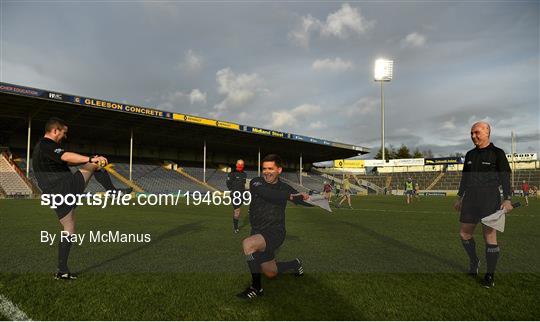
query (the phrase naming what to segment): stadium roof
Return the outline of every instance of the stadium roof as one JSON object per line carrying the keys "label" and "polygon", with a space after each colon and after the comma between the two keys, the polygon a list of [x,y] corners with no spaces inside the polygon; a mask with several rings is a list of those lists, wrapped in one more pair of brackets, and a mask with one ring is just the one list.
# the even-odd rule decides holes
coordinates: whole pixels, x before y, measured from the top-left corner
{"label": "stadium roof", "polygon": [[0,82],[0,122],[1,134],[18,133],[26,135],[27,120],[31,115],[33,127],[42,125],[50,117],[55,116],[65,119],[70,126],[69,137],[88,142],[102,140],[114,145],[118,144],[125,145],[133,128],[135,141],[140,145],[176,147],[183,149],[199,149],[206,140],[208,152],[213,152],[240,155],[255,152],[260,148],[263,154],[275,152],[290,160],[295,159],[302,153],[304,163],[352,157],[361,154],[370,153],[367,148],[284,132],[178,113],[169,112],[151,108],[87,97],[61,93]]}

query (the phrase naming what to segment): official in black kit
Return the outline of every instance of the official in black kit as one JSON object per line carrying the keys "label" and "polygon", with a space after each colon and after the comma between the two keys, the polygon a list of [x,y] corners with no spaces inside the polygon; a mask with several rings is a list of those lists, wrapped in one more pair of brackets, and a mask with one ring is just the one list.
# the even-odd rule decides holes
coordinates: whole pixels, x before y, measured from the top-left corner
{"label": "official in black kit", "polygon": [[293,271],[297,277],[304,274],[302,263],[299,258],[285,262],[275,262],[275,251],[283,244],[286,235],[285,222],[285,209],[288,200],[298,204],[312,206],[303,201],[310,197],[305,193],[299,193],[290,186],[279,179],[279,175],[282,171],[282,161],[278,155],[270,154],[262,160],[263,176],[252,179],[250,183],[251,201],[249,212],[250,223],[252,227],[251,235],[243,240],[243,249],[252,277],[252,284],[237,296],[243,299],[252,299],[264,294],[261,284],[261,273],[264,273],[267,277],[272,278],[287,271]]}
{"label": "official in black kit", "polygon": [[[511,202],[511,189],[510,178],[511,170],[505,152],[491,143],[490,138],[491,126],[485,122],[476,122],[471,129],[471,138],[476,147],[467,152],[458,194],[459,198],[454,205],[455,209],[460,212],[460,235],[463,246],[469,257],[469,275],[477,277],[480,265],[480,261],[476,253],[476,246],[473,236],[475,228],[481,219],[494,213],[500,209],[510,212],[513,208]],[[487,288],[494,287],[494,275],[500,251],[497,241],[496,229],[482,225],[484,238],[486,245],[486,273],[482,281],[482,285]],[[502,186],[502,199],[498,187]]]}
{"label": "official in black kit", "polygon": [[[246,190],[245,188],[247,177],[247,175],[244,171],[244,161],[240,158],[236,163],[236,168],[228,174],[226,184],[228,189],[231,193],[230,197],[234,200],[241,200],[237,203],[233,202],[232,204],[233,208],[233,232],[238,234],[239,230],[239,221],[241,212],[240,210],[241,206],[244,201],[243,194]],[[238,198],[234,198],[239,194]]]}
{"label": "official in black kit", "polygon": [[[38,142],[34,148],[32,156],[32,167],[39,186],[44,194],[76,195],[83,194],[87,184],[93,175],[100,184],[107,190],[121,191],[125,193],[131,192],[130,188],[121,190],[115,189],[107,172],[101,168],[109,162],[102,156],[86,156],[64,150],[61,142],[67,138],[68,126],[63,120],[53,117],[46,122],[44,135]],[[60,238],[58,256],[58,270],[54,279],[72,280],[78,277],[70,272],[67,263],[72,242],[64,240],[68,238]],[[54,209],[63,228],[70,235],[75,234],[75,205],[63,204]],[[79,171],[72,173],[69,166],[80,165]]]}

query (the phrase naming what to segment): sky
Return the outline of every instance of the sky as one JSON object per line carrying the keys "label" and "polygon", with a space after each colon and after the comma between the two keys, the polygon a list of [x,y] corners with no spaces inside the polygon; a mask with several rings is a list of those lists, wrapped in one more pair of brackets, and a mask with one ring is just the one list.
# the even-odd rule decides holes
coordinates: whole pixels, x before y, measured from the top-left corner
{"label": "sky", "polygon": [[293,2],[203,1],[0,1],[0,80],[4,82],[178,112],[321,138],[371,148],[376,152],[380,147],[381,134],[380,83],[373,81],[374,60],[381,57],[394,60],[393,81],[384,84],[386,146],[406,144],[410,149],[431,150],[437,157],[463,153],[473,147],[469,135],[471,125],[477,120],[486,120],[492,125],[492,142],[510,154],[510,132],[515,131],[518,153],[540,152],[539,57],[539,1],[348,1],[299,1]]}

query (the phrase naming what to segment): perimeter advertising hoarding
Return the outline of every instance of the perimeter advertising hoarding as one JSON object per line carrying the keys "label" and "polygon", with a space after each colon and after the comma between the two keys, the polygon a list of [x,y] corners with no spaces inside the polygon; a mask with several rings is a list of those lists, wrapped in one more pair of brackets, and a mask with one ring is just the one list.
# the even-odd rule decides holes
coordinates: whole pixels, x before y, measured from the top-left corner
{"label": "perimeter advertising hoarding", "polygon": [[[518,162],[527,161],[535,161],[539,158],[537,158],[537,153],[514,153],[514,158],[513,156],[514,161]],[[506,154],[508,161],[512,161],[512,154]]]}
{"label": "perimeter advertising hoarding", "polygon": [[334,160],[334,167],[339,168],[363,168],[365,167],[364,162],[364,160],[346,160],[340,159],[342,160]]}
{"label": "perimeter advertising hoarding", "polygon": [[240,130],[240,125],[238,124],[227,122],[210,119],[177,113],[173,113],[173,119],[177,121],[199,124],[205,125],[236,130]]}
{"label": "perimeter advertising hoarding", "polygon": [[425,158],[425,165],[435,165],[454,164],[460,164],[464,163],[464,158],[462,157],[447,157],[445,158]]}
{"label": "perimeter advertising hoarding", "polygon": [[172,119],[172,113],[158,110],[157,109],[137,106],[114,102],[96,99],[92,98],[80,97],[73,97],[73,101],[74,103],[96,108],[118,111],[128,113],[167,119]]}

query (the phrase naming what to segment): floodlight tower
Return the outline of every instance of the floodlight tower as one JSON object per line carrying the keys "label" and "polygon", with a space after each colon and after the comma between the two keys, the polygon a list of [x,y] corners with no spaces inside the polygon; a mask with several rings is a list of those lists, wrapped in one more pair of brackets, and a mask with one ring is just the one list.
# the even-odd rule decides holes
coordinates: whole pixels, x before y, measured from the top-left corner
{"label": "floodlight tower", "polygon": [[393,72],[393,60],[389,60],[381,58],[375,61],[374,75],[374,79],[376,82],[380,82],[381,86],[381,148],[382,160],[385,160],[385,154],[384,131],[384,101],[383,86],[384,82],[389,82],[392,80]]}

